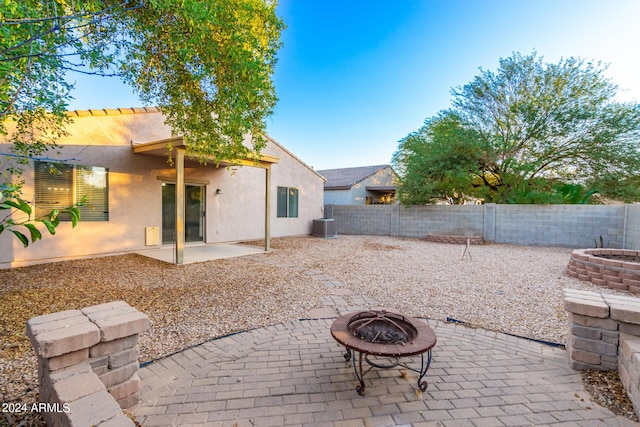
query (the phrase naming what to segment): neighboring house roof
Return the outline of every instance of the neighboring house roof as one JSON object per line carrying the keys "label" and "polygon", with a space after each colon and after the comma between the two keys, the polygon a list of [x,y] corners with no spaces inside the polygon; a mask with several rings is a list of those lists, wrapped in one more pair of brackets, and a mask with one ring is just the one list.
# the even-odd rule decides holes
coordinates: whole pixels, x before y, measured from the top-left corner
{"label": "neighboring house roof", "polygon": [[319,170],[318,173],[326,178],[326,181],[324,185],[325,190],[330,190],[349,189],[356,184],[363,181],[381,170],[387,168],[392,168],[388,165],[375,165],[373,166],[368,166],[348,168],[333,169],[323,170]]}

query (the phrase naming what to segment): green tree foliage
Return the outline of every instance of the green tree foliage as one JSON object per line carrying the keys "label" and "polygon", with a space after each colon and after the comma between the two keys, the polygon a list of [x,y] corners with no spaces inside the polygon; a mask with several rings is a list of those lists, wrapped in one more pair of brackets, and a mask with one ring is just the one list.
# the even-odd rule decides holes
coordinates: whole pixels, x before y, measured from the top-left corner
{"label": "green tree foliage", "polygon": [[[79,207],[81,203],[71,206],[62,210],[54,210],[42,217],[34,217],[32,207],[30,203],[18,197],[14,197],[11,199],[4,200],[0,197],[0,211],[13,210],[23,215],[20,219],[16,219],[12,216],[6,216],[0,220],[0,234],[6,230],[10,231],[27,248],[29,244],[30,239],[32,244],[38,240],[42,239],[42,233],[35,224],[42,223],[49,234],[54,235],[60,222],[59,214],[63,213],[68,214],[71,219],[72,227],[76,226],[80,218],[80,214]],[[24,234],[28,232],[28,236]]]}
{"label": "green tree foliage", "polygon": [[396,170],[402,178],[400,189],[400,201],[404,204],[414,204],[427,203],[431,200],[449,200],[458,203],[464,200],[464,195],[473,192],[473,182],[470,178],[474,172],[481,173],[480,168],[484,157],[488,155],[479,134],[472,129],[466,129],[461,125],[459,117],[450,111],[444,111],[438,116],[427,120],[422,128],[404,138],[400,143],[399,148],[394,155],[393,160]]}
{"label": "green tree foliage", "polygon": [[124,61],[121,66],[126,81],[136,88],[145,101],[159,105],[175,132],[184,136],[190,153],[201,156],[214,156],[218,159],[233,159],[245,157],[249,151],[242,141],[249,132],[253,137],[253,150],[259,152],[267,142],[263,137],[266,126],[266,119],[272,112],[277,100],[271,77],[274,71],[282,23],[275,13],[275,3],[268,0],[220,0],[212,1],[190,0],[148,0],[145,4],[131,12],[124,33],[131,42],[126,47]]}
{"label": "green tree foliage", "polygon": [[[5,0],[0,3],[0,138],[11,145],[11,157],[5,164],[0,185],[5,200],[12,200],[20,207],[20,177],[27,162],[57,148],[56,144],[71,119],[65,114],[74,87],[64,79],[73,72],[120,77],[136,91],[144,102],[158,106],[177,135],[184,136],[188,153],[204,160],[213,156],[216,160],[244,158],[252,151],[258,153],[265,145],[266,118],[271,114],[277,100],[272,79],[283,23],[275,14],[276,2],[269,0]],[[252,136],[252,146],[247,147],[242,143],[247,134]]]}
{"label": "green tree foliage", "polygon": [[[545,64],[535,52],[528,56],[516,54],[501,61],[497,72],[483,71],[469,84],[453,90],[453,108],[426,122],[422,129],[402,139],[392,162],[403,177],[399,191],[402,202],[412,204],[430,203],[456,192],[463,192],[465,198],[473,197],[500,203],[586,203],[596,192],[606,197],[617,196],[613,182],[628,182],[620,192],[626,201],[640,200],[640,188],[633,186],[634,179],[640,172],[640,105],[616,102],[617,87],[604,74],[606,67],[572,58],[562,60],[557,64]],[[467,156],[457,156],[462,151]]]}
{"label": "green tree foliage", "polygon": [[[229,159],[246,156],[249,149],[241,143],[249,132],[253,137],[253,149],[259,151],[265,144],[263,137],[266,117],[271,114],[276,101],[272,77],[283,23],[275,14],[275,2],[268,0],[146,0],[130,1],[90,0],[78,1],[56,0],[5,0],[0,6],[0,132],[12,142],[19,154],[30,156],[39,155],[60,135],[68,119],[65,112],[73,87],[64,80],[67,72],[121,76],[148,103],[155,103],[163,112],[176,133],[184,136],[191,154]],[[8,136],[7,119],[14,121],[18,129]]]}

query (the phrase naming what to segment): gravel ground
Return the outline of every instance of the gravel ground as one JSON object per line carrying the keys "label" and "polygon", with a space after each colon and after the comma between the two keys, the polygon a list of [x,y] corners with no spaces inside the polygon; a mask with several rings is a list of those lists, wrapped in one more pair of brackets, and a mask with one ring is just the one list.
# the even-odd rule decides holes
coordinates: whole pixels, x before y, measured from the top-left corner
{"label": "gravel ground", "polygon": [[410,316],[440,319],[453,318],[475,326],[541,340],[564,343],[567,328],[565,312],[562,303],[562,288],[601,290],[594,286],[564,275],[564,270],[568,263],[571,249],[490,245],[474,246],[470,248],[472,260],[461,260],[464,246],[433,243],[423,241],[380,237],[342,236],[336,239],[312,240],[303,238],[289,239],[281,246],[277,240],[272,246],[278,250],[268,256],[280,261],[326,272],[341,281],[355,292],[375,299],[385,306],[393,307]]}
{"label": "gravel ground", "polygon": [[[432,243],[416,240],[366,236],[341,236],[334,239],[303,237],[272,239],[273,252],[261,256],[277,265],[239,258],[176,266],[136,255],[129,255],[65,262],[0,271],[0,402],[29,403],[37,402],[37,362],[24,332],[26,321],[33,316],[121,299],[150,316],[151,328],[140,337],[141,361],[152,360],[216,336],[302,318],[326,295],[327,289],[302,270],[309,269],[321,271],[341,281],[355,292],[376,299],[382,306],[393,307],[413,317],[445,319],[453,318],[475,326],[545,341],[565,343],[567,320],[562,305],[562,288],[601,291],[596,286],[565,276],[563,272],[569,260],[570,249],[488,245],[470,247],[472,259],[461,260],[463,246]],[[583,377],[596,401],[609,406],[614,412],[634,418],[633,411],[621,395],[618,379],[594,374]],[[41,420],[16,417],[11,421],[0,417],[0,423],[38,425]]]}

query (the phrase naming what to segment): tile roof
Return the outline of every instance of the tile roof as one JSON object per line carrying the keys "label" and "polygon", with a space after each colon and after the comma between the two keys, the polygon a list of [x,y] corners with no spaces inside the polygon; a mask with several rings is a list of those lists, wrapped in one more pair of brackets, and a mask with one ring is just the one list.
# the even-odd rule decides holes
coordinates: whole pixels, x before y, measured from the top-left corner
{"label": "tile roof", "polygon": [[322,170],[316,171],[327,180],[324,186],[325,189],[337,189],[342,188],[347,189],[360,182],[384,168],[390,168],[390,165],[376,165],[372,166],[368,166],[348,168],[332,169]]}
{"label": "tile roof", "polygon": [[66,112],[67,116],[75,117],[94,116],[117,115],[126,114],[130,114],[151,113],[160,112],[159,108],[155,107],[138,107],[136,108],[128,108],[106,109],[75,110]]}
{"label": "tile roof", "polygon": [[[162,112],[158,107],[133,107],[131,108],[101,109],[75,110],[66,111],[66,115],[70,117],[100,116],[113,115],[135,114],[152,113]],[[324,177],[292,153],[281,144],[271,137],[265,134],[266,138],[276,145],[305,167],[324,179]]]}

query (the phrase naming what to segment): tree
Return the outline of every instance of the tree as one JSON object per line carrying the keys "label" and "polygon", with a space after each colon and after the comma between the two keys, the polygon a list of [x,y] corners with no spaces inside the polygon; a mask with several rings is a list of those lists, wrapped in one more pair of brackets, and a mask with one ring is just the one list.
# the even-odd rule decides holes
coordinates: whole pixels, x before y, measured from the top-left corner
{"label": "tree", "polygon": [[392,161],[402,179],[399,193],[401,203],[409,205],[428,203],[433,200],[445,200],[456,203],[464,201],[464,196],[473,192],[473,181],[471,177],[487,155],[487,150],[477,132],[472,129],[466,129],[461,125],[459,117],[453,111],[443,111],[436,117],[427,120],[422,128],[402,139]]}
{"label": "tree", "polygon": [[[54,210],[47,214],[41,217],[34,217],[32,207],[30,203],[18,197],[13,197],[12,200],[3,200],[4,196],[0,198],[0,211],[5,210],[15,210],[23,214],[22,219],[14,220],[10,215],[0,219],[0,234],[6,230],[10,231],[26,248],[29,244],[29,236],[32,243],[42,239],[42,234],[35,223],[42,223],[50,234],[54,235],[60,222],[60,214],[68,214],[71,219],[72,227],[76,226],[80,218],[80,213],[79,209],[80,203],[61,210]],[[24,232],[28,233],[27,237]]]}
{"label": "tree", "polygon": [[[66,110],[74,86],[65,80],[67,73],[74,72],[120,77],[134,89],[145,103],[156,103],[177,135],[184,136],[188,153],[202,159],[231,160],[245,157],[252,151],[258,153],[266,144],[264,136],[266,118],[271,114],[277,100],[272,79],[283,23],[275,14],[275,0],[96,0],[6,0],[0,4],[0,136],[11,145],[11,162],[5,167],[0,189],[7,200],[20,196],[20,177],[28,161],[55,150],[69,120]],[[242,142],[247,135],[251,135],[252,147],[246,147]]]}
{"label": "tree", "polygon": [[[640,105],[615,102],[617,87],[603,74],[607,67],[573,58],[562,60],[557,64],[545,64],[535,52],[528,56],[517,54],[501,60],[497,72],[483,71],[469,84],[452,90],[453,108],[445,114],[425,122],[426,129],[419,131],[420,141],[429,147],[421,163],[430,164],[433,158],[446,160],[444,167],[464,182],[468,196],[483,198],[487,201],[506,203],[565,203],[573,201],[585,202],[595,191],[607,197],[611,189],[605,184],[637,176],[640,171]],[[416,190],[410,183],[435,178],[419,169],[406,168],[399,193],[413,203],[429,203],[441,197],[441,192],[426,191],[421,197],[415,198]],[[425,154],[406,152],[407,139],[417,136],[412,134],[400,142],[399,149],[394,156],[396,167],[401,170]],[[450,151],[461,145],[474,155],[461,158],[449,156]],[[624,193],[628,200],[640,200],[640,189],[628,185]],[[443,130],[441,124],[444,116],[456,117],[456,121],[451,123],[457,130]],[[470,133],[466,140],[459,140],[463,132]],[[435,177],[445,188],[448,183]]]}

